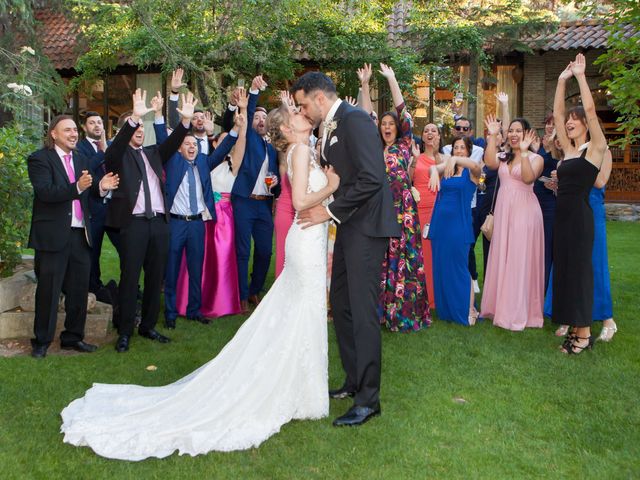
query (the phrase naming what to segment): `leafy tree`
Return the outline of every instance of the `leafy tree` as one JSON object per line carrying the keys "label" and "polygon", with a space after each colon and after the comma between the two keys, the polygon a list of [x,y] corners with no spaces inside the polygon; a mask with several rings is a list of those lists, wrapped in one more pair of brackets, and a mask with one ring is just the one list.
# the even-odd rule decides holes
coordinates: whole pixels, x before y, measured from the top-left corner
{"label": "leafy tree", "polygon": [[[310,59],[318,63],[323,70],[336,72],[336,77],[341,86],[354,89],[356,85],[355,68],[366,61],[389,61],[400,56],[387,43],[386,20],[394,2],[387,0],[365,1],[297,0],[206,0],[190,3],[186,9],[183,0],[132,0],[128,2],[111,2],[68,0],[81,28],[83,43],[92,47],[79,58],[77,69],[81,75],[76,81],[76,85],[85,80],[94,79],[115,68],[122,58],[141,68],[159,64],[166,73],[180,65],[190,74],[205,107],[221,92],[221,86],[238,77],[250,78],[258,73],[264,73],[272,85],[287,82]],[[401,68],[400,76],[408,81],[412,74],[412,68]]]}
{"label": "leafy tree", "polygon": [[600,2],[585,2],[581,3],[583,15],[594,16],[602,20],[608,33],[607,44],[607,49],[595,62],[600,68],[606,79],[601,85],[610,91],[611,104],[619,116],[617,120],[620,124],[619,130],[625,133],[624,137],[618,142],[623,145],[640,142],[640,74],[640,3],[636,0],[610,0],[604,5]]}
{"label": "leafy tree", "polygon": [[539,5],[519,0],[483,0],[479,1],[453,0],[446,2],[435,0],[413,1],[409,22],[411,39],[427,62],[436,65],[467,57],[470,66],[469,85],[469,117],[475,119],[478,76],[480,68],[488,68],[496,55],[514,51],[530,52],[530,48],[524,43],[523,39],[536,33],[554,27],[556,18],[552,11]]}

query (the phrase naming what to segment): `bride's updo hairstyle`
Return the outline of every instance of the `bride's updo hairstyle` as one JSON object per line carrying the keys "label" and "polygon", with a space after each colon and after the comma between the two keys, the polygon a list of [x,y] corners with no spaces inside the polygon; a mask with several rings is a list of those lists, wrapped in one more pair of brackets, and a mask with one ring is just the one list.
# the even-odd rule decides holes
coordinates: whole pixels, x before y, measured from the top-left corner
{"label": "bride's updo hairstyle", "polygon": [[289,144],[280,127],[284,124],[288,126],[290,117],[289,111],[287,107],[282,105],[277,108],[270,111],[267,117],[267,130],[271,143],[277,151],[285,152]]}

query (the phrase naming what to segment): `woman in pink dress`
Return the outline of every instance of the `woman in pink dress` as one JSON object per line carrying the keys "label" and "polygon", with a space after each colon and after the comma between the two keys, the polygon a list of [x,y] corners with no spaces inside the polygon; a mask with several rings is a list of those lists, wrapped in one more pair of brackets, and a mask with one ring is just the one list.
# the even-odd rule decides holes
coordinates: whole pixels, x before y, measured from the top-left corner
{"label": "woman in pink dress", "polygon": [[[275,272],[275,278],[277,278],[283,270],[285,257],[285,243],[288,232],[293,222],[295,211],[292,204],[291,185],[288,178],[286,160],[285,156],[279,153],[279,171],[281,186],[281,191],[276,201],[275,207],[274,224],[276,247]],[[295,111],[295,102],[288,91],[280,91],[280,99],[282,104],[288,108],[290,112]]]}
{"label": "woman in pink dress", "polygon": [[507,134],[507,151],[498,154],[496,138],[500,131],[500,123],[490,115],[486,122],[488,134],[484,160],[488,167],[499,172],[500,192],[496,200],[494,212],[494,225],[481,306],[481,317],[493,318],[493,325],[518,332],[526,327],[543,327],[544,281],[544,229],[541,209],[533,190],[533,184],[542,172],[544,160],[530,150],[535,135],[526,119],[518,118],[511,121]]}
{"label": "woman in pink dress", "polygon": [[437,194],[429,188],[430,177],[429,172],[430,167],[436,165],[439,161],[441,146],[441,136],[438,128],[434,123],[426,124],[422,132],[423,152],[415,162],[411,174],[413,185],[419,194],[419,201],[417,202],[419,222],[422,227],[422,243],[423,257],[429,305],[432,308],[436,308],[434,288],[432,253],[431,242],[427,237],[429,227]]}
{"label": "woman in pink dress", "polygon": [[291,187],[287,173],[286,161],[279,161],[279,165],[281,184],[281,191],[276,201],[274,223],[276,246],[275,273],[276,279],[283,270],[285,255],[285,241],[289,230],[293,222],[295,213],[292,202],[291,193]]}

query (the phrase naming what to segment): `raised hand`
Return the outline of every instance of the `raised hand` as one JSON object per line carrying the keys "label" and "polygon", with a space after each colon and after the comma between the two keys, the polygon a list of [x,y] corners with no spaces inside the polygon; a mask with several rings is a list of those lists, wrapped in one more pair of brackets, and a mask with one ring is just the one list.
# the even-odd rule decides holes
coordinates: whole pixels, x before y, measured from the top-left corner
{"label": "raised hand", "polygon": [[279,93],[279,97],[282,104],[283,105],[291,112],[295,111],[295,102],[292,96],[289,91],[285,90],[281,90]]}
{"label": "raised hand", "polygon": [[240,109],[246,109],[248,106],[249,96],[247,91],[242,87],[238,87],[237,92],[238,90],[236,104]]}
{"label": "raised hand", "polygon": [[488,135],[493,136],[498,135],[501,130],[501,126],[500,122],[496,119],[495,115],[488,115],[484,122],[487,129]]}
{"label": "raised hand", "polygon": [[328,184],[332,192],[334,192],[338,189],[340,181],[340,177],[338,175],[335,171],[333,166],[328,166],[324,168],[325,175],[327,176]]}
{"label": "raised hand", "polygon": [[534,141],[537,135],[535,131],[533,129],[527,130],[523,138],[520,143],[520,148],[521,152],[526,152],[530,149],[529,148]]}
{"label": "raised hand", "polygon": [[394,78],[395,78],[395,74],[392,68],[385,64],[381,63],[380,64],[380,69],[379,73],[383,75],[387,80]]}
{"label": "raised hand", "polygon": [[415,162],[420,155],[420,149],[418,145],[416,144],[415,140],[412,140],[411,145],[412,156],[414,160],[413,159],[412,163]]}
{"label": "raised hand", "polygon": [[213,135],[214,131],[214,127],[213,114],[209,111],[205,111],[204,114],[204,127],[207,135]]}
{"label": "raised hand", "polygon": [[264,80],[262,76],[263,75],[259,75],[255,77],[254,77],[252,81],[251,89],[254,90],[264,90],[268,86],[266,82]]}
{"label": "raised hand", "polygon": [[77,182],[77,187],[79,192],[82,192],[91,186],[92,182],[92,177],[87,170],[82,170],[81,175]]}
{"label": "raised hand", "polygon": [[357,71],[357,75],[361,85],[368,85],[371,77],[372,75],[372,68],[371,64],[369,64],[365,63],[363,67],[364,68],[358,68]]}
{"label": "raised hand", "polygon": [[571,71],[574,76],[584,75],[586,68],[586,61],[585,56],[580,52],[576,57],[574,61],[570,65]]}
{"label": "raised hand", "polygon": [[507,93],[503,92],[498,92],[495,96],[499,103],[502,104],[508,104],[509,98]]}
{"label": "raised hand", "polygon": [[183,81],[184,72],[182,68],[178,68],[172,72],[171,83],[171,92],[179,93],[180,88],[187,85]]}
{"label": "raised hand", "polygon": [[572,66],[573,68],[573,62],[570,62],[566,68],[562,71],[559,77],[560,80],[566,80],[572,77],[573,75]]}
{"label": "raised hand", "polygon": [[534,134],[534,138],[531,144],[533,152],[538,152],[540,149],[541,144],[541,140],[539,136],[535,130],[532,130]]}
{"label": "raised hand", "polygon": [[156,95],[152,98],[150,103],[151,105],[152,110],[157,114],[161,114],[162,112],[162,108],[164,104],[164,100],[162,96],[160,91],[158,91]]}
{"label": "raised hand", "polygon": [[194,97],[193,93],[189,91],[186,95],[182,94],[180,95],[181,99],[182,109],[176,109],[181,116],[183,121],[190,121],[194,115],[195,105],[199,102]]}
{"label": "raised hand", "polygon": [[430,173],[429,188],[432,192],[438,192],[440,189],[440,178],[437,170],[433,165],[430,169]]}
{"label": "raised hand", "polygon": [[238,95],[239,89],[242,87],[236,87],[229,93],[228,100],[228,104],[231,105],[235,106],[237,105]]}
{"label": "raised hand", "polygon": [[237,113],[234,118],[234,124],[236,128],[237,126],[237,131],[241,131],[246,125],[246,117],[245,115],[241,113]]}
{"label": "raised hand", "polygon": [[355,107],[358,105],[356,99],[350,96],[346,96],[344,99],[347,103],[354,107]]}
{"label": "raised hand", "polygon": [[134,122],[138,123],[142,117],[154,109],[147,107],[146,102],[147,92],[137,88],[132,97],[133,101],[133,105],[131,118]]}
{"label": "raised hand", "polygon": [[102,191],[108,191],[117,189],[119,185],[119,176],[110,171],[109,173],[105,174],[101,180],[99,186]]}

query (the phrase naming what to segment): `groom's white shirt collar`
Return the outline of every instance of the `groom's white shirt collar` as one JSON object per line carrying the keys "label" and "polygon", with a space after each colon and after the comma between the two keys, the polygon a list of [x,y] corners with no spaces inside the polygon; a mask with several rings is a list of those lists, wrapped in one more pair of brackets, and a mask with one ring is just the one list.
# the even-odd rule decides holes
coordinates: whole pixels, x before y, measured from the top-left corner
{"label": "groom's white shirt collar", "polygon": [[[337,110],[341,106],[342,101],[339,97],[334,103],[328,112],[326,116],[324,121],[325,125],[331,122]],[[323,128],[322,141],[321,145],[322,151],[322,156],[326,159],[324,155],[325,145],[327,138],[327,132],[326,128]],[[325,207],[327,212],[330,216],[336,223],[340,224],[340,221],[333,215],[328,206]]]}

